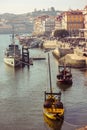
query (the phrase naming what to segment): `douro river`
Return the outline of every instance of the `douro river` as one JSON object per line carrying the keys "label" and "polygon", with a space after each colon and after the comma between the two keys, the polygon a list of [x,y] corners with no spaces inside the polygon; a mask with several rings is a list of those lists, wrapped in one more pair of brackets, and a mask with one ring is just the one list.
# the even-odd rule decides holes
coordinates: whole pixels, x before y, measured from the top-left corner
{"label": "douro river", "polygon": [[58,93],[61,89],[62,94],[62,98],[61,98],[65,108],[64,121],[61,123],[58,122],[54,123],[48,119],[43,116],[44,91],[49,89],[49,85],[48,68],[47,53],[44,53],[44,51],[40,49],[30,49],[30,57],[46,56],[46,60],[37,60],[33,61],[33,65],[31,65],[29,69],[26,65],[24,68],[18,68],[14,69],[6,65],[3,60],[4,56],[4,51],[9,44],[11,43],[10,36],[11,35],[0,35],[0,130],[74,130],[85,125],[87,125],[87,73],[86,69],[72,69],[73,81],[73,82],[72,86],[58,86],[56,82],[56,76],[58,72],[58,64],[57,60],[53,57],[52,53],[50,51],[51,72],[53,91]]}

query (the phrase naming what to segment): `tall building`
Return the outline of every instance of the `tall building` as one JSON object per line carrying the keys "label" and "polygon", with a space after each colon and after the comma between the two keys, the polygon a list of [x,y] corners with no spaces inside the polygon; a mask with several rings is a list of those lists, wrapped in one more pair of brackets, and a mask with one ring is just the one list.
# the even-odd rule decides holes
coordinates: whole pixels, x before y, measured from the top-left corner
{"label": "tall building", "polygon": [[38,17],[34,20],[34,34],[40,35],[38,34],[45,34],[53,32],[51,31],[54,30],[55,25],[55,21],[53,17],[46,15]]}
{"label": "tall building", "polygon": [[43,29],[43,21],[47,20],[45,19],[49,17],[48,15],[44,15],[42,16],[36,17],[34,20],[34,34],[39,35],[39,34],[43,34],[44,30]]}
{"label": "tall building", "polygon": [[54,31],[55,23],[54,17],[49,17],[48,19],[47,17],[45,21],[43,21],[43,29],[45,33],[51,33],[52,31],[53,29]]}
{"label": "tall building", "polygon": [[84,19],[84,36],[87,40],[87,6],[86,5],[83,11]]}
{"label": "tall building", "polygon": [[62,15],[58,15],[55,19],[55,30],[58,30],[62,29],[62,23],[61,25]]}
{"label": "tall building", "polygon": [[78,10],[69,10],[71,11],[66,11],[62,13],[62,22],[61,20],[62,29],[67,29],[65,30],[69,31],[69,33],[73,35],[77,35],[79,31],[80,28],[81,30],[84,26],[84,20],[82,11]]}

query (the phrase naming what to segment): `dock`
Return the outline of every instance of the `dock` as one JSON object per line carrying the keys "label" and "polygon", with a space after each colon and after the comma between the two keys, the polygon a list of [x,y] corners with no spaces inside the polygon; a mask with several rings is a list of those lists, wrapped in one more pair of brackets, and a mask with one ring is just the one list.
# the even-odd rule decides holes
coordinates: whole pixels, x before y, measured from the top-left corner
{"label": "dock", "polygon": [[47,58],[43,57],[34,57],[31,59],[36,60],[45,60]]}

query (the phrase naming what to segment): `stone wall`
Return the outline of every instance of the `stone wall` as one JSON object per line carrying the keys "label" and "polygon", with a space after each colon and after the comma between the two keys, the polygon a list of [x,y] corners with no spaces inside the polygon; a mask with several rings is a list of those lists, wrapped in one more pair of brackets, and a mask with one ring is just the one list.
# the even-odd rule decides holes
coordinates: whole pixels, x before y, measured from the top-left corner
{"label": "stone wall", "polygon": [[86,63],[85,59],[82,58],[77,56],[78,55],[71,54],[67,54],[67,55],[59,59],[59,63],[63,64],[64,63],[65,63],[71,66],[71,67],[78,68],[82,68],[86,67]]}

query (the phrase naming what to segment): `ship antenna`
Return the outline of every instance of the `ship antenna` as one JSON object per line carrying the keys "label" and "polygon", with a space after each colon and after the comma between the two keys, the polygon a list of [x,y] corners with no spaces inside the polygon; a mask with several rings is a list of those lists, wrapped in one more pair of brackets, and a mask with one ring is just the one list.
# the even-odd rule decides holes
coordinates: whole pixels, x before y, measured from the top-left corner
{"label": "ship antenna", "polygon": [[12,25],[12,44],[15,44],[14,35],[14,25]]}

